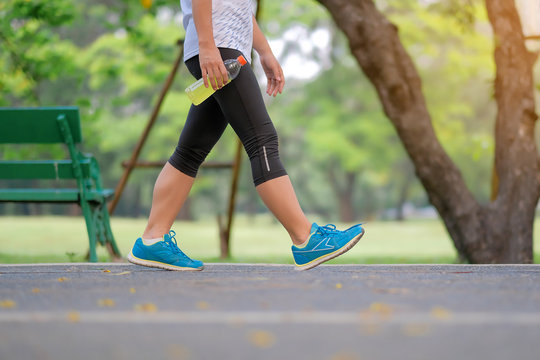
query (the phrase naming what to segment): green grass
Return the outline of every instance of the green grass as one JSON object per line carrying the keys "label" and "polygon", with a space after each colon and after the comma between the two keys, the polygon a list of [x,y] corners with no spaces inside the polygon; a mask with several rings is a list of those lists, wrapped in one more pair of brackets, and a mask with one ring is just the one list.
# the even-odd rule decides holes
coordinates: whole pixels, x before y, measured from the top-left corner
{"label": "green grass", "polygon": [[[270,215],[250,218],[238,216],[233,227],[231,243],[232,258],[224,260],[219,259],[219,248],[217,224],[214,219],[203,220],[194,222],[177,222],[173,228],[178,234],[177,239],[182,249],[192,257],[208,262],[224,261],[230,262],[277,263],[291,264],[290,241],[285,230]],[[366,236],[349,252],[331,262],[335,263],[456,263],[456,252],[440,220],[418,220],[404,222],[372,222],[365,224]],[[88,248],[88,241],[83,217],[48,217],[0,217],[0,263],[39,263],[84,261]],[[113,218],[111,224],[120,250],[124,255],[128,253],[135,239],[140,236],[146,224],[146,219]],[[104,248],[98,246],[98,255],[101,261],[110,261],[109,256]],[[540,236],[535,237],[535,250],[540,248]],[[540,262],[540,251],[535,252],[535,262]],[[337,224],[342,227],[349,224]]]}

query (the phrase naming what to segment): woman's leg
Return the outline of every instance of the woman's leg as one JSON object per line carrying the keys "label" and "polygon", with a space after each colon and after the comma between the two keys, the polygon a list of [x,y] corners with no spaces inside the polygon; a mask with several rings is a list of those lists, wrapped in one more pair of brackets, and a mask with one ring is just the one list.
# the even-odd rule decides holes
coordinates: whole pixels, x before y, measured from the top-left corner
{"label": "woman's leg", "polygon": [[[290,180],[279,158],[277,133],[267,112],[257,80],[251,68],[245,64],[236,79],[215,93],[214,97],[219,104],[227,120],[241,140],[250,159],[253,179],[258,192],[265,204],[287,230],[294,244],[301,244],[308,238],[311,226],[299,204]],[[228,49],[220,49],[223,58],[235,58],[239,55],[239,51]]]}
{"label": "woman's leg", "polygon": [[[201,271],[205,265],[200,261],[191,259],[178,248],[174,232],[169,232],[177,215],[185,202],[195,180],[199,167],[222,134],[226,127],[227,123],[218,104],[213,97],[198,106],[191,107],[181,134],[178,145],[159,175],[155,184],[151,210],[147,225],[142,238],[137,239],[131,251],[127,257],[130,262],[144,266],[180,271]],[[185,64],[193,63],[194,60],[190,59]]]}
{"label": "woman's leg", "polygon": [[269,209],[285,228],[288,232],[294,245],[300,245],[308,238],[311,226],[311,224],[306,217],[299,204],[289,177],[286,175],[264,182],[256,187],[257,192],[265,204]]}
{"label": "woman's leg", "polygon": [[[200,166],[210,151],[222,135],[227,125],[226,121],[217,102],[212,97],[198,106],[191,107],[176,148],[174,152],[160,173],[155,183],[151,210],[147,225],[143,235],[144,239],[160,238],[170,230],[172,225],[188,196]],[[191,58],[188,63],[192,62]]]}
{"label": "woman's leg", "polygon": [[169,232],[176,217],[186,200],[193,184],[195,178],[185,174],[173,167],[170,163],[166,163],[159,175],[154,186],[152,205],[146,229],[143,234],[143,239],[149,239],[160,238],[165,234]]}

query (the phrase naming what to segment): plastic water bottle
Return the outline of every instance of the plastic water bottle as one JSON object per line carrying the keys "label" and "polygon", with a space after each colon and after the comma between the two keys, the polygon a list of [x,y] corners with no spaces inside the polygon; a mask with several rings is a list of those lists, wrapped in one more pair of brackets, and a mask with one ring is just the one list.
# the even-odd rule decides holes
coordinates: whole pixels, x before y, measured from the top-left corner
{"label": "plastic water bottle", "polygon": [[[204,84],[203,77],[194,83],[187,87],[185,91],[190,99],[194,105],[198,105],[201,103],[214,93],[215,91],[210,84],[207,89]],[[228,74],[228,79],[224,85],[228,84],[231,81],[236,78],[240,71],[242,66],[247,63],[246,59],[241,55],[235,59],[228,59],[224,61],[224,64]]]}

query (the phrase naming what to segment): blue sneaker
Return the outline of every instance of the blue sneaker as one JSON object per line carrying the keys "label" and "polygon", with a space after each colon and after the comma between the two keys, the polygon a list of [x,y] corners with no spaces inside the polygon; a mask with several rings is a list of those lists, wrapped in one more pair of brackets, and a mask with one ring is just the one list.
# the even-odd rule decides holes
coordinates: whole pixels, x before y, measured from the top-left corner
{"label": "blue sneaker", "polygon": [[331,224],[324,226],[319,226],[313,222],[307,244],[302,247],[292,246],[293,255],[297,270],[305,270],[310,269],[320,264],[336,257],[344,253],[353,247],[360,239],[364,235],[364,230],[360,224],[353,226],[346,230],[342,231],[337,230],[335,225]]}
{"label": "blue sneaker", "polygon": [[127,257],[128,261],[135,264],[150,267],[154,267],[168,270],[185,271],[199,271],[203,269],[203,263],[198,260],[192,260],[179,249],[175,237],[176,233],[172,230],[163,236],[163,240],[151,245],[145,245],[140,237],[137,239],[131,251]]}

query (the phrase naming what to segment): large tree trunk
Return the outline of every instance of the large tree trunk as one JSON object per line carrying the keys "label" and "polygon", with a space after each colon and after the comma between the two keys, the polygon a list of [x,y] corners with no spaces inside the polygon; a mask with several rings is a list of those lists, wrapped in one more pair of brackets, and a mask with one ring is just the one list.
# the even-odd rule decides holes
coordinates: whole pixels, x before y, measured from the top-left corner
{"label": "large tree trunk", "polygon": [[430,200],[440,215],[461,257],[473,263],[532,263],[532,232],[535,206],[540,195],[538,156],[534,141],[534,126],[536,118],[534,108],[532,78],[532,58],[525,48],[519,20],[513,1],[487,0],[488,10],[497,37],[496,62],[497,66],[496,97],[498,108],[496,139],[496,162],[500,183],[498,199],[484,208],[474,198],[466,186],[459,170],[447,155],[436,137],[421,88],[421,81],[412,61],[400,42],[396,26],[390,23],[376,8],[372,0],[317,0],[329,10],[338,26],[347,36],[352,54],[375,87],[386,114],[393,124],[415,167],[416,173],[424,187]]}
{"label": "large tree trunk", "polygon": [[534,215],[540,191],[538,156],[534,136],[534,130],[537,117],[535,112],[534,89],[532,70],[536,57],[526,50],[520,22],[513,0],[486,0],[488,15],[495,34],[495,61],[497,68],[495,83],[495,97],[498,107],[495,135],[495,168],[498,179],[497,199],[491,204],[491,222],[493,237],[500,238],[508,235],[512,242],[497,241],[503,252],[503,261],[514,261],[532,262],[532,240]]}

